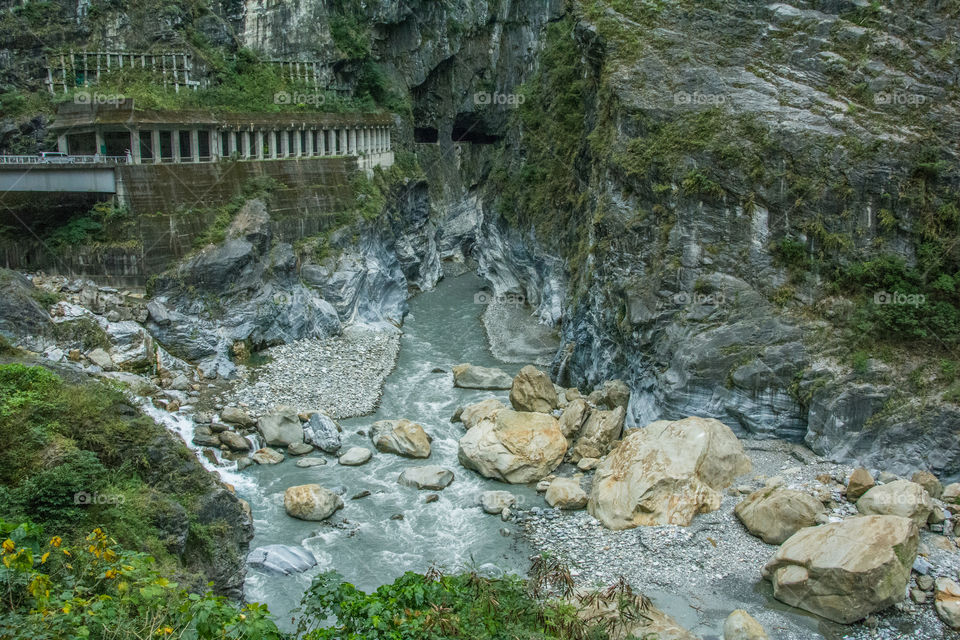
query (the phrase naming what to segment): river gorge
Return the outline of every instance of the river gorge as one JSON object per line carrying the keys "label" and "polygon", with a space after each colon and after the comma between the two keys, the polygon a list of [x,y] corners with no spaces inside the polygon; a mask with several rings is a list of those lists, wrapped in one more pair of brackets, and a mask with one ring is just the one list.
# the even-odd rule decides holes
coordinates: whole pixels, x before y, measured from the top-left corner
{"label": "river gorge", "polygon": [[960,8],[956,1],[540,0],[9,0],[0,16],[0,489],[0,638],[91,637],[438,638],[537,637],[683,640],[960,639]]}

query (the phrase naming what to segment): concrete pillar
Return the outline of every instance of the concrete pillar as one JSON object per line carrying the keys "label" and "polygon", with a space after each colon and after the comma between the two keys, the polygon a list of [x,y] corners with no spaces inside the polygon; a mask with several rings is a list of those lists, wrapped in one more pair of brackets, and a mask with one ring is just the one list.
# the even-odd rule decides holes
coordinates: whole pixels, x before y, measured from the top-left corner
{"label": "concrete pillar", "polygon": [[60,134],[57,139],[58,151],[62,153],[68,153],[68,147],[67,136],[64,134]]}
{"label": "concrete pillar", "polygon": [[390,127],[385,127],[384,131],[386,140],[385,143],[384,151],[387,152],[391,151],[391,131]]}
{"label": "concrete pillar", "polygon": [[340,136],[339,144],[338,155],[347,155],[348,151],[348,132],[346,128],[339,128],[339,138]]}
{"label": "concrete pillar", "polygon": [[349,131],[349,155],[357,155],[358,151],[357,146],[357,127],[351,127]]}
{"label": "concrete pillar", "polygon": [[95,154],[105,155],[106,154],[104,137],[101,129],[98,126],[95,130]]}
{"label": "concrete pillar", "polygon": [[151,141],[152,161],[155,163],[161,163],[161,151],[162,153],[160,132],[157,128],[150,131],[151,137]]}
{"label": "concrete pillar", "polygon": [[263,160],[265,156],[264,149],[264,137],[263,132],[260,128],[255,131],[255,139],[254,141],[256,158],[259,160]]}
{"label": "concrete pillar", "polygon": [[200,162],[199,145],[199,131],[195,128],[191,128],[189,136],[192,161],[196,163]]}
{"label": "concrete pillar", "polygon": [[382,152],[382,145],[383,143],[382,128],[378,126],[375,129],[375,152],[379,153]]}
{"label": "concrete pillar", "polygon": [[232,130],[227,132],[227,155],[232,158],[238,151],[238,147],[237,132]]}
{"label": "concrete pillar", "polygon": [[290,153],[289,136],[289,132],[286,130],[280,131],[281,143],[280,147],[281,151],[281,157],[289,157]]}
{"label": "concrete pillar", "polygon": [[317,143],[317,155],[322,156],[326,156],[326,147],[327,133],[325,129],[320,129],[315,132]]}
{"label": "concrete pillar", "polygon": [[252,155],[251,142],[251,132],[247,130],[240,132],[241,138],[241,157],[244,159],[250,159]]}
{"label": "concrete pillar", "polygon": [[370,127],[364,127],[361,129],[362,135],[361,147],[360,152],[368,156],[371,152],[371,131]]}
{"label": "concrete pillar", "polygon": [[220,158],[220,136],[219,131],[215,128],[207,130],[209,152],[211,161],[218,161]]}
{"label": "concrete pillar", "polygon": [[305,132],[305,142],[306,146],[305,155],[309,157],[314,156],[314,133],[313,129],[308,128]]}
{"label": "concrete pillar", "polygon": [[172,159],[174,163],[180,162],[180,155],[181,151],[180,146],[180,138],[178,129],[175,129],[170,132],[171,146],[171,151]]}
{"label": "concrete pillar", "polygon": [[[141,164],[141,156],[140,133],[139,129],[135,128],[130,131],[130,152],[131,162],[134,164]],[[59,139],[58,144],[59,146]]]}
{"label": "concrete pillar", "polygon": [[278,156],[277,138],[277,134],[276,130],[271,130],[268,132],[269,150],[269,155],[271,159],[276,159]]}
{"label": "concrete pillar", "polygon": [[293,155],[296,157],[300,157],[303,151],[302,146],[302,130],[298,129],[294,129],[292,133],[293,135]]}

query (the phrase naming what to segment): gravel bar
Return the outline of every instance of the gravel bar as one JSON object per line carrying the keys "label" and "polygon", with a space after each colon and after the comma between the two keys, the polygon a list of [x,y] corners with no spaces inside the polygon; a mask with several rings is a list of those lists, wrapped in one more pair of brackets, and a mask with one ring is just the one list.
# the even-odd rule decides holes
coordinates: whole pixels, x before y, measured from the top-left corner
{"label": "gravel bar", "polygon": [[379,404],[385,379],[395,366],[399,351],[400,331],[376,331],[360,327],[350,327],[340,336],[321,339],[306,339],[274,347],[264,351],[270,360],[261,366],[249,368],[235,383],[229,395],[231,401],[245,404],[253,415],[262,415],[283,404],[299,411],[323,410],[336,420],[366,415],[374,412]]}

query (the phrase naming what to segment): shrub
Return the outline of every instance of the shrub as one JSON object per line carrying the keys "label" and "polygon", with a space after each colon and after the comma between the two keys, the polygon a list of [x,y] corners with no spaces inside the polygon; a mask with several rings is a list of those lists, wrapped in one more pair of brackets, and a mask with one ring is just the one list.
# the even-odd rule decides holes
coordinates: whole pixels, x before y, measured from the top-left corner
{"label": "shrub", "polygon": [[840,291],[856,296],[860,302],[854,317],[855,326],[858,331],[874,339],[888,339],[898,341],[922,341],[942,345],[955,345],[960,343],[960,304],[954,292],[960,284],[960,272],[955,274],[933,271],[922,271],[918,268],[909,266],[898,256],[882,255],[873,259],[850,264],[837,270],[835,285]]}
{"label": "shrub", "polygon": [[59,535],[45,540],[43,528],[29,523],[10,523],[0,520],[3,565],[0,574],[0,637],[13,639],[112,638],[194,637],[200,639],[234,639],[249,638],[278,639],[282,637],[265,606],[254,604],[240,606],[209,593],[188,593],[156,570],[153,558],[143,554],[126,551],[101,528],[94,529],[80,545],[68,547]]}

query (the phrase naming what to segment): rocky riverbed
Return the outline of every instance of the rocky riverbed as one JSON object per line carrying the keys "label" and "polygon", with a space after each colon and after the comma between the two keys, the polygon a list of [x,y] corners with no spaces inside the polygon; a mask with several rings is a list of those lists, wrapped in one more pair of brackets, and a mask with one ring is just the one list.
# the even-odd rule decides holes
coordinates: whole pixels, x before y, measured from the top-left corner
{"label": "rocky riverbed", "polygon": [[[801,640],[822,636],[830,640],[866,638],[935,640],[960,637],[939,619],[929,593],[922,604],[908,598],[857,623],[843,626],[786,606],[774,599],[770,583],[761,578],[761,569],[779,548],[751,535],[734,513],[734,507],[748,494],[772,481],[782,487],[820,496],[826,506],[823,521],[839,521],[859,514],[855,505],[844,499],[841,488],[854,469],[817,456],[802,446],[775,440],[744,442],[754,470],[738,479],[725,495],[719,510],[696,516],[689,526],[654,526],[615,531],[604,528],[601,522],[585,511],[562,511],[545,505],[529,507],[515,514],[521,536],[539,551],[559,557],[570,566],[578,586],[591,587],[609,584],[621,576],[686,628],[704,638],[722,637],[721,627],[726,614],[733,609],[746,609],[778,640]],[[922,575],[956,577],[960,569],[959,539],[932,531],[922,531],[919,553],[909,588],[915,590]],[[589,493],[591,478],[589,474],[580,481]],[[575,470],[560,468],[558,475],[573,475]]]}
{"label": "rocky riverbed", "polygon": [[336,419],[367,415],[375,410],[381,397],[384,380],[394,368],[399,350],[400,332],[395,330],[374,330],[361,327],[348,327],[341,336],[319,339],[304,339],[268,349],[263,354],[269,361],[256,368],[245,367],[227,395],[228,402],[245,404],[253,415],[263,415],[278,406],[290,406],[300,411],[321,410]]}

